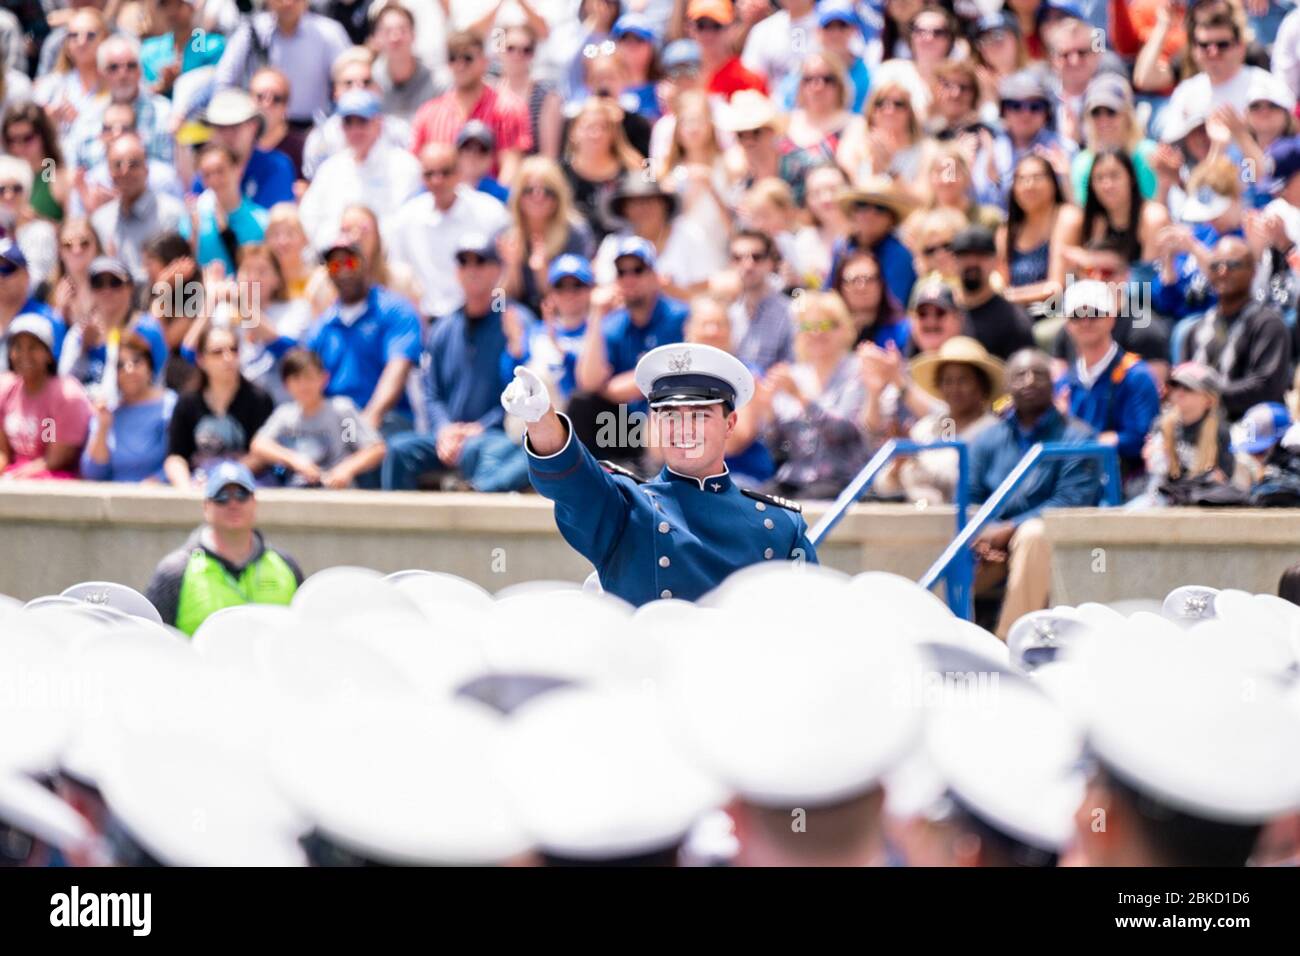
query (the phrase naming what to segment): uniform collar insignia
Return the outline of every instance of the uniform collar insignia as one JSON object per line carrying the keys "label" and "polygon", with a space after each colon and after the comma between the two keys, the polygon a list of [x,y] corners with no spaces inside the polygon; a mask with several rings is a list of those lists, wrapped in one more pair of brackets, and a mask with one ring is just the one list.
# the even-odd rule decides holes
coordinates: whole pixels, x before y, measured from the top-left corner
{"label": "uniform collar insignia", "polygon": [[713,493],[722,493],[732,486],[729,470],[724,463],[724,469],[721,473],[700,478],[681,474],[666,466],[664,468],[664,476],[669,479],[693,483],[702,491],[707,491]]}

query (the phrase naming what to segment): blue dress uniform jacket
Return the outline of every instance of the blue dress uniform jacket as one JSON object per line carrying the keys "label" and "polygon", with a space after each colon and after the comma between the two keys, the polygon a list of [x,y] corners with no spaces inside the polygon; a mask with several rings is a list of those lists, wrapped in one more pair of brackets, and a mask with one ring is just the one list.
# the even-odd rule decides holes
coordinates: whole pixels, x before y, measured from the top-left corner
{"label": "blue dress uniform jacket", "polygon": [[752,497],[735,485],[727,473],[700,480],[663,469],[656,478],[642,483],[629,476],[607,472],[573,435],[571,423],[561,415],[570,433],[564,448],[549,457],[536,456],[527,442],[530,477],[538,492],[554,501],[556,521],[563,538],[596,567],[603,589],[637,607],[659,598],[698,599],[740,568],[767,560],[818,561],[802,515],[765,496]]}

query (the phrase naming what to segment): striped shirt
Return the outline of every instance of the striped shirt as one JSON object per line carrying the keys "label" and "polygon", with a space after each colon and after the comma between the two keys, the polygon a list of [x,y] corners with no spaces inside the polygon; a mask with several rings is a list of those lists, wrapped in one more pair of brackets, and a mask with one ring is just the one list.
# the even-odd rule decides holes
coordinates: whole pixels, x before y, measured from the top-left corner
{"label": "striped shirt", "polygon": [[413,123],[412,149],[417,155],[430,143],[454,143],[457,134],[469,120],[479,120],[487,125],[495,137],[494,172],[498,171],[500,152],[507,150],[519,150],[525,153],[533,146],[527,106],[514,94],[484,85],[480,97],[468,115],[462,112],[454,90],[427,102],[416,114]]}

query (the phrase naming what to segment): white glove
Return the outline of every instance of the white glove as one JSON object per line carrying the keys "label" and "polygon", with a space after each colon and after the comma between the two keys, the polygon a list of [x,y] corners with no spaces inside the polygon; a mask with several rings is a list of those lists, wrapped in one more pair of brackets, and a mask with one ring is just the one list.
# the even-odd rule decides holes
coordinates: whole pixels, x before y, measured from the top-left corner
{"label": "white glove", "polygon": [[551,400],[546,386],[536,374],[525,367],[521,366],[515,369],[515,379],[506,387],[501,396],[501,402],[507,413],[514,415],[529,423],[538,422],[551,407]]}

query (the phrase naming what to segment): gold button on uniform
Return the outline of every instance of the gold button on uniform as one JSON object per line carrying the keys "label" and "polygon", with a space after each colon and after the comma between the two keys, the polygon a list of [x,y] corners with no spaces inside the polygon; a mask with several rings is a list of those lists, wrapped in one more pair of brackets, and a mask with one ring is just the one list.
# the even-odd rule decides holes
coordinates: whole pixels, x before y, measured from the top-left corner
{"label": "gold button on uniform", "polygon": [[670,559],[666,556],[660,557],[658,562],[660,567],[665,568],[670,567]]}
{"label": "gold button on uniform", "polygon": [[666,588],[665,590],[661,591],[660,597],[663,599],[670,599],[672,596],[672,592]]}
{"label": "gold button on uniform", "polygon": [[774,521],[770,518],[764,519],[764,524],[765,528],[770,529],[774,529]]}
{"label": "gold button on uniform", "polygon": [[665,521],[659,523],[658,528],[659,532],[663,533],[667,533],[670,529],[669,524]]}

